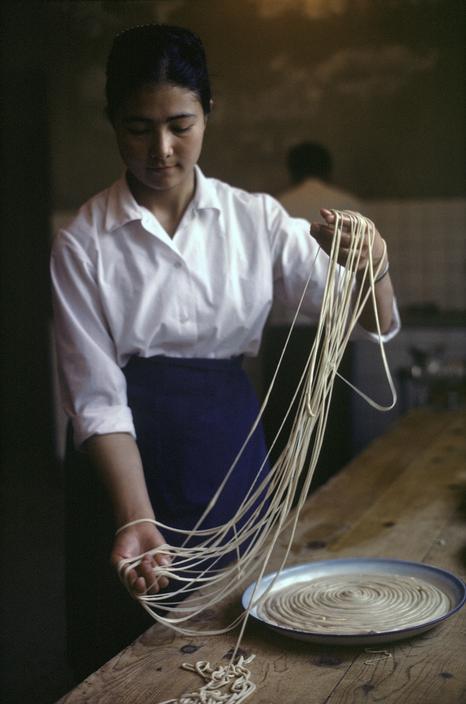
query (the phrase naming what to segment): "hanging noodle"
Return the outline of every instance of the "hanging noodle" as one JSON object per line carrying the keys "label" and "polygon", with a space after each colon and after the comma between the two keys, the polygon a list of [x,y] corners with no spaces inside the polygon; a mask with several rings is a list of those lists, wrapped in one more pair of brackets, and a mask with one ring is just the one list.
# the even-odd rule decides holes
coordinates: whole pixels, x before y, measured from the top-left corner
{"label": "hanging noodle", "polygon": [[[390,410],[396,402],[396,394],[384,350],[375,297],[375,282],[383,264],[386,248],[377,268],[372,261],[372,246],[375,236],[375,227],[371,221],[352,211],[335,211],[334,234],[317,333],[298,384],[283,421],[269,450],[269,455],[296,401],[297,408],[289,438],[278,459],[268,473],[263,472],[268,458],[264,460],[245,498],[235,515],[224,525],[203,529],[198,528],[221,496],[239,460],[261,419],[273,388],[309,283],[312,277],[312,267],[276,369],[258,416],[237,456],[198,522],[191,531],[171,528],[157,521],[153,521],[162,532],[166,527],[186,538],[180,547],[164,545],[136,557],[122,560],[119,565],[119,576],[131,593],[129,573],[140,564],[145,555],[166,554],[172,559],[169,567],[154,567],[154,581],[163,576],[178,582],[172,591],[151,594],[149,589],[143,595],[134,595],[141,605],[154,619],[180,633],[194,635],[201,632],[188,625],[190,621],[223,600],[260,567],[256,588],[266,571],[276,542],[286,527],[291,527],[286,549],[277,576],[285,565],[293,540],[301,510],[307,497],[321,447],[327,420],[335,377],[350,336],[366,303],[371,297],[377,330],[382,361],[392,396],[392,402],[387,406],[380,405],[355,388],[366,401],[379,410]],[[207,662],[186,668],[196,670],[208,683],[197,692],[168,701],[189,704],[217,702],[236,704],[251,694],[254,688],[243,658],[235,662],[250,610],[259,600],[254,589],[248,608],[226,627],[202,631],[202,635],[212,635],[224,633],[242,624],[229,664],[213,669]],[[338,266],[337,260],[345,220],[350,226],[351,242],[345,267]],[[233,550],[238,556],[238,561],[220,569],[215,566],[223,558],[231,557]],[[368,258],[363,268],[360,262],[367,234]],[[292,519],[289,515],[300,483],[301,487]],[[362,283],[355,294],[354,279],[357,271]],[[273,581],[259,599],[265,599],[274,585]],[[188,546],[191,538],[196,538],[196,546]],[[312,440],[310,459],[307,454]],[[182,599],[193,594],[186,603]]]}

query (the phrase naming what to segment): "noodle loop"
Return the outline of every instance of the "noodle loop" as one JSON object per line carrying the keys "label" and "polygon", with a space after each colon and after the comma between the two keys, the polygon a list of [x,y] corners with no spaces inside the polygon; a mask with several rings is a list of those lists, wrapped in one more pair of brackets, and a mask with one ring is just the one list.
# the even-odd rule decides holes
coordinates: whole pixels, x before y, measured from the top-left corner
{"label": "noodle loop", "polygon": [[320,634],[362,635],[394,631],[423,624],[448,613],[451,607],[448,597],[437,587],[418,578],[396,575],[380,575],[368,574],[326,576],[279,589],[268,595],[258,606],[258,615],[269,623],[289,629]]}

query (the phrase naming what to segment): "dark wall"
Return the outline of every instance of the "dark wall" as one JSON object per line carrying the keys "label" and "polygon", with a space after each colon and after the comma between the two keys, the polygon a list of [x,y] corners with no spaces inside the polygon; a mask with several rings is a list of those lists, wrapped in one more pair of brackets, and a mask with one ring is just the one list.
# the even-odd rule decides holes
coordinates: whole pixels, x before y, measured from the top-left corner
{"label": "dark wall", "polygon": [[4,10],[3,60],[3,128],[2,141],[3,203],[2,236],[3,253],[2,262],[2,318],[8,332],[2,343],[5,383],[3,401],[8,409],[2,427],[7,447],[23,451],[27,448],[41,453],[49,451],[51,409],[48,384],[49,359],[47,322],[50,318],[50,308],[48,278],[48,247],[50,240],[50,227],[49,223],[51,196],[50,187],[49,131],[47,101],[47,74],[41,61],[40,16],[33,4],[27,14],[16,22],[13,13]]}
{"label": "dark wall", "polygon": [[337,3],[254,0],[156,0],[149,2],[47,2],[45,9],[48,25],[47,46],[53,162],[53,204],[56,209],[74,208],[118,175],[120,167],[111,132],[102,115],[105,58],[114,33],[130,25],[159,20],[182,24],[200,33],[206,45],[211,68],[216,102],[209,126],[202,165],[211,174],[248,189],[276,193],[286,186],[285,154],[289,146],[299,140],[313,138],[328,144],[336,159],[335,181],[364,197],[450,197],[464,194],[464,162],[465,150],[463,1],[459,0],[341,0]]}
{"label": "dark wall", "polygon": [[44,43],[47,33],[41,7],[33,3],[8,3],[2,5],[2,75],[3,97],[2,164],[2,243],[1,270],[2,354],[2,472],[0,522],[2,567],[0,588],[1,616],[1,682],[2,702],[44,701],[42,689],[49,678],[48,699],[60,693],[60,669],[57,663],[63,662],[63,593],[61,555],[63,551],[62,491],[59,469],[54,458],[49,338],[50,334],[50,304],[48,274],[48,256],[50,237],[50,171],[49,128]]}

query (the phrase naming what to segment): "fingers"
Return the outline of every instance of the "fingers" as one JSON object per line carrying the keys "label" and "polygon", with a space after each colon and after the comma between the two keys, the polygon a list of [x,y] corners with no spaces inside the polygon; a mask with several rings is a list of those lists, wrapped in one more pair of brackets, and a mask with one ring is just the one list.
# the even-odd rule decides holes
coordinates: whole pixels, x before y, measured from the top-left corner
{"label": "fingers", "polygon": [[[322,208],[320,213],[325,222],[311,222],[311,233],[323,249],[329,253],[335,234],[335,228],[336,216],[330,209]],[[349,215],[343,215],[340,222],[341,227],[340,232],[339,246],[340,252],[348,251],[354,243],[352,232],[352,221]],[[365,231],[363,247],[367,247],[367,233]]]}
{"label": "fingers", "polygon": [[[330,210],[325,208],[321,208],[320,213],[322,217],[328,225],[334,225],[336,220],[335,214]],[[351,223],[350,218],[346,215],[342,215],[341,220],[344,228],[349,228]]]}
{"label": "fingers", "polygon": [[[312,235],[322,249],[331,257],[335,234],[332,226],[325,225],[313,223],[311,231]],[[352,239],[350,234],[342,232],[340,237],[337,256],[335,257],[339,265],[346,266],[351,256],[354,255],[354,250],[352,247]],[[365,265],[368,254],[368,249],[367,242],[363,242],[359,250],[358,259],[358,269]]]}
{"label": "fingers", "polygon": [[147,589],[145,581],[143,577],[136,577],[136,578],[131,585],[132,590],[136,594],[142,594],[147,591],[145,590]]}
{"label": "fingers", "polygon": [[[312,222],[311,227],[311,234],[325,252],[331,257],[335,232],[335,228],[336,216],[332,211],[326,208],[321,208],[320,213],[325,223]],[[378,262],[384,254],[385,248],[385,243],[375,226],[372,231],[374,236],[373,239],[369,240],[369,230],[365,228],[363,240],[357,242],[358,260],[358,269],[364,268],[367,264],[369,256],[369,250],[371,250],[373,261]],[[353,251],[356,245],[351,233],[352,229],[352,218],[348,215],[342,216],[337,259],[339,264],[346,266]]]}
{"label": "fingers", "polygon": [[157,575],[156,571],[158,567],[169,567],[171,563],[167,556],[159,555],[153,556],[148,554],[143,557],[141,562],[136,569],[131,570],[128,576],[128,583],[131,589],[137,594],[149,593],[150,594],[156,594],[162,589],[168,586],[169,580],[167,576],[163,575]]}
{"label": "fingers", "polygon": [[[156,556],[157,563],[162,567],[169,568],[171,565],[171,560],[169,556],[161,554]],[[169,582],[169,578],[163,575],[157,577],[158,585],[162,589],[168,586]]]}
{"label": "fingers", "polygon": [[126,561],[136,558],[134,566],[125,573],[124,581],[128,588],[135,596],[143,594],[155,594],[170,583],[166,575],[158,574],[161,568],[167,569],[171,564],[170,556],[162,552],[158,552],[165,544],[165,540],[158,530],[151,526],[142,524],[137,526],[133,526],[127,530],[118,534],[112,551],[111,562],[120,572]]}
{"label": "fingers", "polygon": [[335,217],[333,213],[329,210],[325,208],[320,208],[320,213],[322,217],[326,222],[330,224],[335,222]]}
{"label": "fingers", "polygon": [[[334,236],[334,227],[330,225],[326,225],[317,223],[312,223],[311,230],[312,235],[324,250],[328,251],[331,247]],[[340,238],[340,248],[349,248],[351,244],[351,235],[343,231]]]}
{"label": "fingers", "polygon": [[[326,224],[333,227],[336,221],[336,217],[334,213],[330,210],[325,208],[321,208],[320,213]],[[351,229],[353,218],[348,214],[340,213],[341,219],[340,221],[343,231],[349,232]],[[352,213],[353,216],[358,214],[356,213]]]}

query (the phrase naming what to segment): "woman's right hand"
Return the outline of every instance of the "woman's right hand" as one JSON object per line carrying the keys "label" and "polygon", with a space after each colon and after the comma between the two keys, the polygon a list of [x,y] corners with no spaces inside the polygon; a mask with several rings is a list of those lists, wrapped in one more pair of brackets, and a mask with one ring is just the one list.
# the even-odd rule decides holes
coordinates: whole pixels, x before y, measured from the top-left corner
{"label": "woman's right hand", "polygon": [[[111,564],[119,571],[120,561],[135,558],[166,543],[163,536],[154,524],[150,522],[154,516],[153,508],[148,493],[139,449],[131,434],[124,431],[93,436],[86,441],[85,448],[94,462],[108,492],[114,511],[115,524],[121,526],[141,517],[148,518],[148,522],[135,523],[122,530],[116,535],[111,555]],[[156,557],[147,555],[135,569],[128,570],[125,578],[125,582],[130,591],[137,595],[141,594],[148,590],[154,594],[169,584],[166,575],[156,578],[153,571],[157,566],[168,567],[171,563],[169,556],[160,552]]]}
{"label": "woman's right hand", "polygon": [[[111,563],[118,570],[121,560],[134,558],[166,543],[162,535],[155,525],[148,522],[129,526],[116,535],[111,555]],[[145,592],[158,593],[160,589],[166,587],[169,582],[166,576],[155,577],[154,570],[157,566],[168,567],[172,564],[168,554],[159,553],[155,556],[146,555],[138,566],[127,573],[125,580],[128,587],[137,595]]]}

